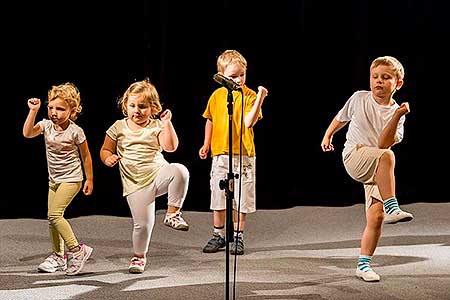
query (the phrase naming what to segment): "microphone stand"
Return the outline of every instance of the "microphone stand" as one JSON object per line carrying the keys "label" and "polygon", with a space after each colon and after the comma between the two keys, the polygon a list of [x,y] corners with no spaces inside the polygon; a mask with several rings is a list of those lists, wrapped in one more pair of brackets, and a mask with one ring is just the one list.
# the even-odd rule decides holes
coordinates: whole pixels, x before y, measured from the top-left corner
{"label": "microphone stand", "polygon": [[219,182],[220,189],[225,190],[226,198],[226,224],[225,228],[226,232],[225,238],[226,244],[225,252],[226,252],[226,300],[230,299],[229,297],[230,257],[230,248],[229,244],[233,239],[234,226],[233,225],[233,210],[234,188],[234,180],[236,176],[233,172],[233,153],[232,136],[232,132],[233,100],[232,89],[228,88],[227,104],[229,120],[229,163],[227,178]]}

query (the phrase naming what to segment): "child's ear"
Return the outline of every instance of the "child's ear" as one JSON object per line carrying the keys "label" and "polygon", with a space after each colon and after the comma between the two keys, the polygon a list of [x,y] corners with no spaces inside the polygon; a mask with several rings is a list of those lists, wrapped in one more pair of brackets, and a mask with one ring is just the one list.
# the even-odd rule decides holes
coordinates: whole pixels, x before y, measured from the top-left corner
{"label": "child's ear", "polygon": [[396,89],[399,90],[403,85],[404,81],[403,80],[399,80],[398,82],[397,80],[397,84]]}
{"label": "child's ear", "polygon": [[75,107],[71,109],[70,115],[71,117],[76,116],[77,110],[77,108]]}

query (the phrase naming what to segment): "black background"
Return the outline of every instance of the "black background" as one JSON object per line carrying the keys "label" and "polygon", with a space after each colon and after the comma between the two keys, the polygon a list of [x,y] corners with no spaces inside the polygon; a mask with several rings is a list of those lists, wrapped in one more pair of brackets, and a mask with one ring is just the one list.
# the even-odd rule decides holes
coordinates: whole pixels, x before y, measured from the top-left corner
{"label": "black background", "polygon": [[[47,173],[43,138],[25,139],[22,135],[22,126],[28,112],[27,98],[36,97],[46,100],[47,90],[53,85],[71,81],[80,89],[84,111],[76,122],[85,130],[94,162],[94,194],[88,197],[80,193],[66,211],[66,217],[94,214],[129,216],[129,209],[122,195],[118,169],[105,167],[100,161],[99,152],[107,128],[116,120],[123,117],[116,105],[116,100],[133,81],[149,77],[158,89],[164,107],[172,110],[174,123],[181,141],[177,152],[164,154],[168,161],[184,163],[192,174],[184,210],[209,211],[209,178],[210,160],[199,160],[198,151],[203,142],[204,122],[202,115],[211,92],[219,86],[211,78],[216,72],[216,58],[224,49],[237,49],[248,61],[247,85],[256,91],[259,84],[266,86],[270,92],[263,105],[263,118],[255,127],[257,159],[257,208],[262,209],[276,209],[307,205],[348,205],[364,202],[362,185],[352,181],[342,166],[341,157],[346,128],[337,133],[334,140],[336,152],[322,153],[320,143],[324,132],[330,121],[352,93],[369,87],[369,65],[374,58],[384,55],[396,56],[403,64],[406,72],[404,87],[394,96],[398,102],[410,101],[411,113],[407,115],[404,141],[393,148],[396,154],[397,195],[400,203],[448,201],[446,185],[448,180],[448,67],[449,5],[444,1],[272,1],[234,1],[178,1],[125,1],[121,3],[69,1],[38,3],[11,2],[2,22],[3,56],[2,96],[4,129],[3,150],[3,195],[0,204],[0,218],[30,217],[46,218]],[[46,110],[41,108],[37,120],[46,117]],[[165,200],[159,200],[157,208],[165,208]]]}

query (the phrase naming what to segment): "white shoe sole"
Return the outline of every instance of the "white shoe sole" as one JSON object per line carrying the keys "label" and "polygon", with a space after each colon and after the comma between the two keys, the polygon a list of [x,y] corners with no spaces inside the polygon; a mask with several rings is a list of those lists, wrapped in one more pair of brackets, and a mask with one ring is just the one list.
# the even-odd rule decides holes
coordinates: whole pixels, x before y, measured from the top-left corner
{"label": "white shoe sole", "polygon": [[67,268],[67,266],[55,268],[53,269],[47,269],[39,266],[38,268],[37,268],[39,272],[48,273],[54,273],[58,271],[65,271]]}
{"label": "white shoe sole", "polygon": [[373,272],[365,272],[358,269],[356,271],[356,276],[367,282],[376,282],[380,281],[380,276],[376,273],[372,271]]}
{"label": "white shoe sole", "polygon": [[387,224],[394,224],[400,222],[408,222],[413,220],[414,218],[412,214],[402,211],[402,212],[390,214],[385,213],[384,223]]}

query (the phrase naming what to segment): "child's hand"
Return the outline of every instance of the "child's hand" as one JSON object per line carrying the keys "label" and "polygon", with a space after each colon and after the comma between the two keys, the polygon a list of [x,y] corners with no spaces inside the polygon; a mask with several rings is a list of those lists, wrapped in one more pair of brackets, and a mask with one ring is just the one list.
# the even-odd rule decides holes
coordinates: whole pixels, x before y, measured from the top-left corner
{"label": "child's hand", "polygon": [[170,110],[168,109],[165,110],[165,111],[160,114],[160,119],[163,121],[170,121],[172,117],[172,114]]}
{"label": "child's hand", "polygon": [[104,164],[110,167],[112,167],[117,164],[117,163],[121,158],[121,157],[115,154],[112,154],[112,155],[106,158],[104,163],[106,163]]}
{"label": "child's hand", "polygon": [[39,110],[41,103],[40,99],[36,98],[31,98],[27,101],[29,109],[32,110]]}
{"label": "child's hand", "polygon": [[402,116],[410,112],[410,110],[409,103],[407,102],[403,102],[399,107],[398,109],[397,107],[397,112]]}
{"label": "child's hand", "polygon": [[91,180],[86,180],[83,187],[83,190],[82,190],[85,195],[91,195],[93,190],[93,181]]}
{"label": "child's hand", "polygon": [[209,151],[209,147],[206,146],[202,146],[199,151],[199,155],[201,159],[206,159]]}
{"label": "child's hand", "polygon": [[334,151],[334,147],[331,141],[331,138],[325,137],[324,137],[321,144],[321,147],[324,153],[325,152]]}
{"label": "child's hand", "polygon": [[267,96],[268,94],[268,90],[264,87],[263,86],[259,86],[258,89],[258,96],[259,96],[263,98]]}

